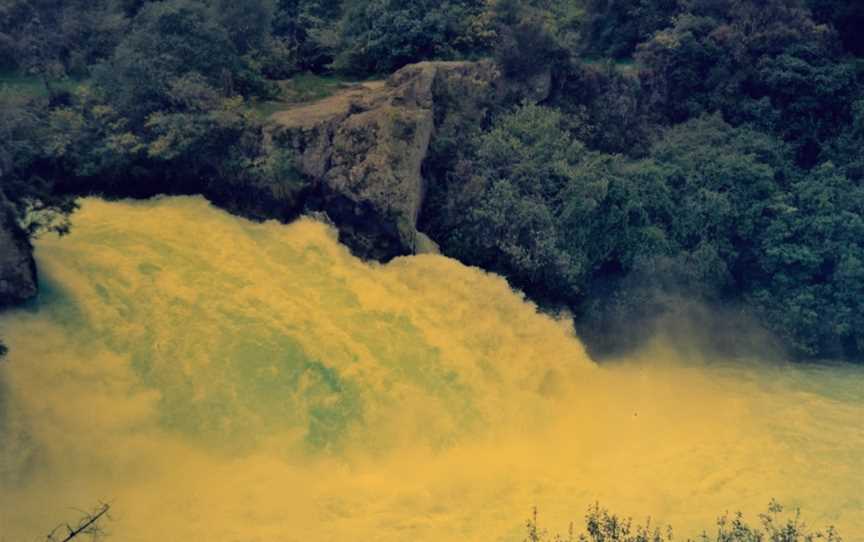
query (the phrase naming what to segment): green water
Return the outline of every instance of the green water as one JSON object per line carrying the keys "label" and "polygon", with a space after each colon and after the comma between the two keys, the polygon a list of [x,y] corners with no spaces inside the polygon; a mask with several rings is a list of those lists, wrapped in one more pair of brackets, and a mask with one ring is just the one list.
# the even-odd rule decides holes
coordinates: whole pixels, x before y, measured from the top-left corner
{"label": "green water", "polygon": [[37,242],[43,294],[34,305],[2,315],[0,331],[12,352],[0,368],[0,525],[7,540],[29,540],[43,535],[75,508],[110,499],[115,510],[110,529],[115,540],[521,540],[523,520],[537,504],[550,527],[562,529],[596,499],[619,512],[671,521],[681,535],[712,527],[716,514],[739,509],[753,517],[773,498],[801,508],[810,525],[835,524],[847,540],[864,539],[864,371],[850,366],[799,366],[685,357],[673,346],[660,344],[623,364],[597,368],[572,333],[570,323],[542,316],[501,278],[436,255],[402,258],[384,266],[360,262],[335,241],[335,233],[317,222],[254,224],[216,210],[197,197],[141,202],[84,201],[71,235]]}

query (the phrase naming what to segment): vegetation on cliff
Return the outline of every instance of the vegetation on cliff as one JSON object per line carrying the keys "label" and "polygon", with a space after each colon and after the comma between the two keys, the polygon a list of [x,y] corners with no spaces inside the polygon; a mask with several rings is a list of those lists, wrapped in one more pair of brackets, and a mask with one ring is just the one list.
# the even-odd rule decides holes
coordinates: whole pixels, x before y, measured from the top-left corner
{"label": "vegetation on cliff", "polygon": [[864,99],[860,4],[852,0],[670,0],[661,2],[590,0],[457,0],[407,3],[388,0],[100,0],[96,1],[0,0],[0,121],[0,191],[30,232],[66,227],[61,216],[73,209],[72,196],[84,193],[141,197],[161,193],[201,193],[234,210],[258,217],[292,218],[301,208],[304,183],[291,152],[271,152],[256,105],[279,97],[286,79],[307,72],[356,78],[380,76],[419,60],[494,58],[515,92],[501,94],[483,113],[439,117],[423,169],[426,191],[419,227],[440,245],[444,253],[500,273],[546,306],[570,308],[595,352],[612,352],[642,342],[660,316],[685,316],[689,302],[717,304],[760,321],[798,356],[861,359],[864,353],[864,171],[859,151],[864,141]]}

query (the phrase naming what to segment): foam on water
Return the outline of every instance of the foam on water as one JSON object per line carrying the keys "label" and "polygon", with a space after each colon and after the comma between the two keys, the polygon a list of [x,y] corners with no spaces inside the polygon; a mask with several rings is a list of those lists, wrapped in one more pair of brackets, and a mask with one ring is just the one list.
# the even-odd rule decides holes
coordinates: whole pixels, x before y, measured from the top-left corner
{"label": "foam on water", "polygon": [[522,540],[522,522],[536,504],[548,525],[562,529],[596,500],[624,514],[647,515],[669,522],[684,536],[712,526],[717,513],[740,509],[752,517],[773,498],[802,509],[809,524],[838,526],[848,541],[864,538],[864,374],[849,366],[811,367],[684,358],[660,346],[627,363],[601,368],[590,361],[567,321],[542,316],[501,278],[433,254],[398,259],[384,266],[354,259],[326,226],[305,218],[289,226],[251,223],[216,210],[199,198],[173,198],[142,202],[84,201],[68,238],[45,238],[36,244],[43,292],[35,305],[2,315],[0,333],[12,351],[0,368],[0,540],[30,540],[100,499],[113,502],[112,538],[127,541],[198,540]]}

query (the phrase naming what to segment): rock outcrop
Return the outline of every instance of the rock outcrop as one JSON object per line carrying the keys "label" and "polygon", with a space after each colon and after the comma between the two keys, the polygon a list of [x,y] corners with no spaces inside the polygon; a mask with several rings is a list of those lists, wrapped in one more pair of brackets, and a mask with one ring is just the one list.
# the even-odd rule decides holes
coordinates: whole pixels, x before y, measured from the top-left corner
{"label": "rock outcrop", "polygon": [[501,75],[492,62],[426,62],[410,65],[396,72],[385,82],[358,84],[324,100],[275,114],[269,136],[274,146],[294,152],[299,170],[311,180],[313,188],[307,207],[325,212],[340,230],[340,239],[358,256],[386,261],[395,256],[417,252],[427,245],[416,228],[425,190],[422,167],[436,129],[451,114],[480,115],[504,93]]}
{"label": "rock outcrop", "polygon": [[34,297],[37,292],[36,265],[32,253],[32,248],[25,234],[16,223],[13,215],[9,209],[0,206],[0,307],[24,302]]}

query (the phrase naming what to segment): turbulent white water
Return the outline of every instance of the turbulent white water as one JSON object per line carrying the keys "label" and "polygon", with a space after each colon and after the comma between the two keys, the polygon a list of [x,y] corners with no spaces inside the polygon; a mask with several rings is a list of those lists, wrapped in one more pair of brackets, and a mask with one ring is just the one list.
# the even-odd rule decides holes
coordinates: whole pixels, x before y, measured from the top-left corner
{"label": "turbulent white water", "polygon": [[305,219],[289,226],[251,223],[216,210],[197,197],[121,203],[85,200],[68,238],[45,238],[36,245],[44,292],[33,306],[2,315],[0,333],[12,351],[0,369],[0,541],[32,540],[46,534],[57,521],[78,516],[72,509],[107,500],[113,503],[112,539],[127,541],[200,540],[522,540],[524,520],[536,504],[546,525],[562,530],[596,500],[620,513],[671,522],[679,535],[696,534],[729,509],[753,517],[773,498],[801,510],[809,525],[835,524],[847,540],[864,540],[864,370],[847,366],[796,366],[688,358],[660,346],[626,363],[599,368],[590,361],[567,323],[542,316],[501,278],[436,255],[414,256],[382,266],[355,260],[324,225]]}

